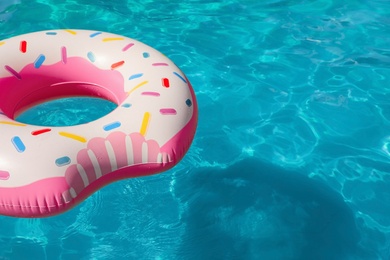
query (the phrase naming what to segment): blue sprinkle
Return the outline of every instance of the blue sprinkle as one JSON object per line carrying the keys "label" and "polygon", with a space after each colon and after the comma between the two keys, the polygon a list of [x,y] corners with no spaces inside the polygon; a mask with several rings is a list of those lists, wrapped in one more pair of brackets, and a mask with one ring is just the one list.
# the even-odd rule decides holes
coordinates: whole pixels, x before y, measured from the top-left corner
{"label": "blue sprinkle", "polygon": [[131,104],[127,103],[126,103],[122,105],[122,107],[127,108],[131,107]]}
{"label": "blue sprinkle", "polygon": [[57,32],[47,32],[46,35],[57,35]]}
{"label": "blue sprinkle", "polygon": [[129,80],[135,79],[143,76],[143,73],[138,73],[140,74],[134,74],[129,77]]}
{"label": "blue sprinkle", "polygon": [[190,99],[187,99],[186,101],[186,105],[189,107],[193,106],[192,105],[192,103]]}
{"label": "blue sprinkle", "polygon": [[173,72],[174,75],[178,77],[185,83],[187,83],[187,82],[181,75],[176,72]]}
{"label": "blue sprinkle", "polygon": [[150,54],[148,52],[144,52],[143,55],[144,58],[146,58],[150,57]]}
{"label": "blue sprinkle", "polygon": [[38,69],[38,67],[39,69],[45,60],[45,56],[42,54],[40,54],[37,59],[36,59],[34,63],[34,67]]}
{"label": "blue sprinkle", "polygon": [[121,123],[118,121],[111,123],[104,126],[103,125],[103,130],[108,131],[112,130],[121,126]]}
{"label": "blue sprinkle", "polygon": [[16,136],[11,139],[11,140],[14,146],[19,153],[20,153],[24,152],[26,148],[24,144],[20,138],[19,136]]}
{"label": "blue sprinkle", "polygon": [[71,159],[67,156],[63,156],[65,157],[61,157],[55,160],[55,164],[59,167],[67,165],[71,163]]}
{"label": "blue sprinkle", "polygon": [[92,62],[95,62],[96,58],[95,60],[95,56],[93,52],[88,52],[87,55],[88,59]]}
{"label": "blue sprinkle", "polygon": [[92,38],[98,35],[102,34],[102,32],[97,32],[92,34],[91,33],[90,38]]}

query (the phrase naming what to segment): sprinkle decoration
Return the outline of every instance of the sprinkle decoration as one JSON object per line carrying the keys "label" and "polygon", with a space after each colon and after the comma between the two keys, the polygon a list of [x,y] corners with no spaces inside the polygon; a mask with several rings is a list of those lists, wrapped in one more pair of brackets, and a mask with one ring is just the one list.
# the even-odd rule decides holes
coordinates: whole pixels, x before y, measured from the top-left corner
{"label": "sprinkle decoration", "polygon": [[7,171],[0,170],[0,180],[8,180],[10,176],[9,172]]}
{"label": "sprinkle decoration", "polygon": [[129,43],[131,44],[127,44],[122,50],[124,52],[131,48],[133,45],[134,47],[134,43]]}
{"label": "sprinkle decoration", "polygon": [[142,77],[143,75],[143,73],[137,73],[139,74],[134,74],[129,77],[129,80],[131,80]]}
{"label": "sprinkle decoration", "polygon": [[42,54],[40,54],[37,59],[36,59],[34,63],[34,67],[38,69],[38,67],[39,69],[45,60],[47,58]]}
{"label": "sprinkle decoration", "polygon": [[66,30],[65,31],[73,35],[76,35],[78,33],[76,32],[68,29]]}
{"label": "sprinkle decoration", "polygon": [[66,64],[67,62],[67,50],[65,46],[62,46],[61,49],[61,60],[63,64]]}
{"label": "sprinkle decoration", "polygon": [[18,152],[21,153],[25,151],[26,149],[25,145],[24,144],[19,136],[14,136],[11,140],[12,143]]}
{"label": "sprinkle decoration", "polygon": [[6,64],[4,68],[9,72],[15,77],[20,80],[22,78],[20,74],[17,72],[11,67],[7,65]]}
{"label": "sprinkle decoration", "polygon": [[103,125],[103,130],[106,131],[110,131],[117,128],[121,126],[121,123],[118,121],[111,123],[104,126]]}
{"label": "sprinkle decoration", "polygon": [[141,95],[150,96],[159,97],[160,95],[160,93],[156,92],[149,91],[147,92],[142,92]]}
{"label": "sprinkle decoration", "polygon": [[148,82],[149,81],[144,81],[140,83],[133,88],[127,93],[130,94],[134,91],[142,86],[146,85]]}
{"label": "sprinkle decoration", "polygon": [[170,66],[166,63],[153,63],[152,66]]}
{"label": "sprinkle decoration", "polygon": [[176,115],[177,113],[177,111],[175,109],[171,108],[162,108],[161,110],[160,108],[160,113],[163,115]]}
{"label": "sprinkle decoration", "polygon": [[120,41],[125,39],[122,37],[109,37],[107,38],[103,38],[102,42],[103,40],[103,42],[116,41]]}
{"label": "sprinkle decoration", "polygon": [[173,72],[173,74],[179,78],[185,83],[187,83],[187,81],[183,78],[185,77],[183,77],[179,74],[177,72]]}
{"label": "sprinkle decoration", "polygon": [[67,156],[65,156],[63,157],[58,158],[55,160],[55,164],[59,167],[65,166],[71,163],[71,159]]}
{"label": "sprinkle decoration", "polygon": [[87,55],[88,59],[92,62],[95,62],[96,59],[94,53],[90,51],[90,52],[87,53]]}
{"label": "sprinkle decoration", "polygon": [[21,41],[20,44],[20,50],[22,53],[26,53],[27,49],[27,42],[25,41]]}
{"label": "sprinkle decoration", "polygon": [[168,88],[170,87],[170,83],[168,78],[162,78],[162,86]]}
{"label": "sprinkle decoration", "polygon": [[92,34],[91,33],[90,38],[93,38],[103,33],[101,32],[97,32]]}
{"label": "sprinkle decoration", "polygon": [[41,129],[31,132],[32,135],[35,136],[45,133],[47,133],[51,131],[51,129],[49,128],[44,128],[46,129]]}
{"label": "sprinkle decoration", "polygon": [[149,112],[145,112],[143,118],[140,130],[140,134],[144,136],[146,135],[144,134],[146,134],[150,119],[150,114]]}
{"label": "sprinkle decoration", "polygon": [[121,66],[126,62],[124,61],[120,61],[118,62],[117,62],[111,65],[111,68],[112,70],[117,68]]}
{"label": "sprinkle decoration", "polygon": [[63,132],[64,131],[57,133],[61,136],[75,140],[83,143],[87,142],[86,138],[83,137],[78,135],[67,132]]}
{"label": "sprinkle decoration", "polygon": [[26,124],[19,123],[10,121],[0,121],[0,124],[3,124],[17,126],[26,126]]}

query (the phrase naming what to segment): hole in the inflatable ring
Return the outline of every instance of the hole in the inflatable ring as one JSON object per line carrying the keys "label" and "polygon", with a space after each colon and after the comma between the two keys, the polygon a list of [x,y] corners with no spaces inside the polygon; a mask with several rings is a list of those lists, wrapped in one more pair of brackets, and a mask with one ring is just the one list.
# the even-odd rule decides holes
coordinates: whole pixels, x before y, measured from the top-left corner
{"label": "hole in the inflatable ring", "polygon": [[25,111],[15,118],[16,121],[27,124],[45,126],[70,126],[82,124],[90,122],[100,118],[106,115],[112,111],[117,107],[117,104],[104,99],[92,97],[69,97],[67,98],[61,98],[42,103],[32,107]]}
{"label": "hole in the inflatable ring", "polygon": [[[107,87],[93,82],[75,81],[58,81],[45,86],[26,84],[18,86],[20,91],[8,91],[8,98],[0,102],[3,113],[19,122],[33,125],[46,126],[70,126],[88,123],[106,115],[116,108],[118,103],[123,99],[114,91]],[[18,88],[9,88],[12,90],[18,90]],[[46,78],[41,78],[43,82]]]}

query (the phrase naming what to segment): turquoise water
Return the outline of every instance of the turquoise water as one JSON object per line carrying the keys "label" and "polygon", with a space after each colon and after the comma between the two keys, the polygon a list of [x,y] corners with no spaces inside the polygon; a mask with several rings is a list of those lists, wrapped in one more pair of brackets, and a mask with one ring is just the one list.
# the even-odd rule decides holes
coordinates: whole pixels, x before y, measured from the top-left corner
{"label": "turquoise water", "polygon": [[172,59],[187,75],[195,89],[199,105],[199,127],[192,147],[182,162],[170,171],[150,177],[120,181],[102,189],[76,208],[62,215],[44,219],[20,219],[0,217],[0,259],[349,259],[390,259],[390,253],[390,17],[390,3],[385,0],[315,0],[311,1],[245,0],[215,1],[205,0],[178,1],[158,0],[133,1],[117,0],[108,1],[97,0],[2,0],[0,4],[0,39],[37,30],[60,28],[79,28],[107,31],[138,39],[156,48]]}
{"label": "turquoise water", "polygon": [[35,106],[17,116],[15,120],[22,123],[45,126],[69,126],[83,124],[96,120],[106,115],[115,109],[117,106],[116,104],[104,99],[89,97],[70,97],[66,98],[56,99]]}

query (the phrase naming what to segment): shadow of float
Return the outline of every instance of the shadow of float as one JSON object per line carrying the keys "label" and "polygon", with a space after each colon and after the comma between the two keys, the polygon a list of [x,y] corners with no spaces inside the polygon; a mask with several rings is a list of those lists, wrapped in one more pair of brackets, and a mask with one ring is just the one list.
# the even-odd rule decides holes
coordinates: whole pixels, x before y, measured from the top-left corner
{"label": "shadow of float", "polygon": [[176,194],[185,206],[182,221],[187,226],[178,255],[187,259],[324,259],[358,259],[359,252],[357,244],[359,240],[359,235],[352,212],[341,196],[323,183],[304,176],[300,173],[279,168],[255,159],[247,159],[225,169],[197,169],[179,180],[176,186]]}

